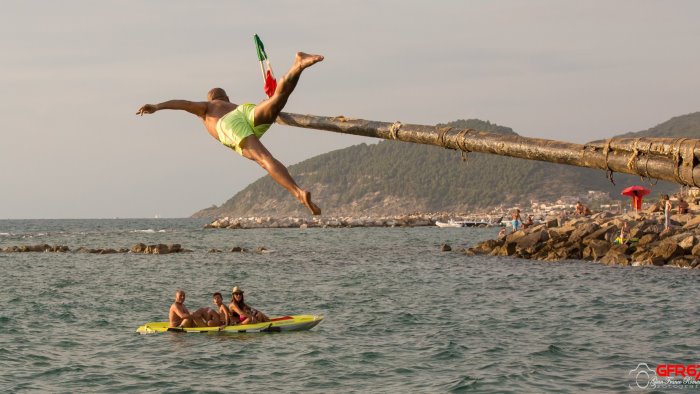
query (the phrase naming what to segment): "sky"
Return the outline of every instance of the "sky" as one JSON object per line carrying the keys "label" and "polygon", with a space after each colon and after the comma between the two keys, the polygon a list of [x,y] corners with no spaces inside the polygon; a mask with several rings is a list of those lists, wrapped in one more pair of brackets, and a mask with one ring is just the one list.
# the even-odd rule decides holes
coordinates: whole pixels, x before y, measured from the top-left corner
{"label": "sky", "polygon": [[[296,51],[324,54],[326,60],[306,70],[284,111],[299,113],[429,125],[474,117],[509,127],[524,136],[581,143],[626,132],[644,130],[679,115],[700,111],[700,1],[519,1],[369,1],[301,0],[279,1],[72,1],[4,0],[0,21],[0,219],[186,217],[203,208],[219,205],[266,173],[256,164],[241,157],[211,138],[196,117],[182,111],[162,111],[141,118],[134,113],[141,105],[175,99],[205,101],[208,89],[218,86],[226,89],[233,103],[258,102],[265,98],[252,35],[261,35],[277,76],[288,70]],[[261,139],[270,152],[286,165],[359,143],[376,143],[374,139],[275,125]]]}

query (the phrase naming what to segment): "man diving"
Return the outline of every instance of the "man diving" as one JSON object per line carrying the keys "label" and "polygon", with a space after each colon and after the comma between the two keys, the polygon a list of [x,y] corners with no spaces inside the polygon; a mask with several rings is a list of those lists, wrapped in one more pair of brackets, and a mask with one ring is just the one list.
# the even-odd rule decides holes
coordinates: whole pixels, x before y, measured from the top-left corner
{"label": "man diving", "polygon": [[137,111],[136,115],[151,114],[162,109],[183,110],[200,117],[209,133],[213,138],[247,158],[256,162],[268,172],[274,180],[286,189],[315,215],[321,215],[321,209],[312,202],[310,193],[300,188],[291,176],[285,166],[275,159],[260,141],[261,136],[266,132],[282,110],[295,87],[303,70],[325,58],[320,55],[314,55],[298,52],[291,68],[281,79],[273,96],[256,105],[248,103],[240,105],[231,103],[225,91],[219,87],[209,90],[206,102],[195,102],[184,100],[171,100],[156,104],[146,104]]}

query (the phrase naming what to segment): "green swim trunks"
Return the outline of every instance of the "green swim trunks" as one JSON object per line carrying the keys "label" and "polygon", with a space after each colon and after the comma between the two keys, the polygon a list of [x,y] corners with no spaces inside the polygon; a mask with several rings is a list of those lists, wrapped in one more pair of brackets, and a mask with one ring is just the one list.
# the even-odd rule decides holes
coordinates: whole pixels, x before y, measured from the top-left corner
{"label": "green swim trunks", "polygon": [[254,127],[254,110],[256,106],[250,103],[246,103],[238,106],[236,109],[223,116],[217,123],[216,128],[220,142],[224,145],[234,150],[242,155],[240,144],[247,136],[254,135],[259,139],[270,128],[271,124],[259,125]]}

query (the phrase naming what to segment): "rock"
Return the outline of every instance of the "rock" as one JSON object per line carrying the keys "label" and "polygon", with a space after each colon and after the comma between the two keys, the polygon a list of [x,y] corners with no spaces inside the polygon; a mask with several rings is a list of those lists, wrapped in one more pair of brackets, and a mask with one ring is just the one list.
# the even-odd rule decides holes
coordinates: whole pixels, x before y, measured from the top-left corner
{"label": "rock", "polygon": [[547,220],[545,224],[547,228],[554,228],[559,227],[558,220],[556,219]]}
{"label": "rock", "polygon": [[210,253],[221,253],[221,250],[215,249],[211,249],[207,252]]}
{"label": "rock", "polygon": [[132,245],[130,251],[133,253],[144,253],[147,247],[148,246],[142,243]]}
{"label": "rock", "polygon": [[654,233],[649,233],[651,234],[646,234],[641,237],[637,243],[638,246],[644,246],[652,243],[657,241],[659,238],[658,234]]}
{"label": "rock", "polygon": [[269,250],[265,247],[263,246],[259,246],[261,247],[256,248],[255,252],[258,253],[263,253]]}
{"label": "rock", "polygon": [[666,262],[676,257],[680,256],[684,254],[684,250],[678,244],[671,242],[663,242],[650,249],[652,258],[657,257],[661,259]]}
{"label": "rock", "polygon": [[450,245],[448,244],[442,244],[441,247],[441,251],[444,252],[451,251],[452,249]]}
{"label": "rock", "polygon": [[697,228],[700,224],[700,216],[695,216],[687,221],[682,227],[684,230],[693,229]]}
{"label": "rock", "polygon": [[144,253],[149,254],[167,254],[169,253],[169,249],[167,245],[163,244],[158,244],[156,245],[151,245],[147,246],[144,252]]}
{"label": "rock", "polygon": [[575,243],[579,242],[584,238],[599,229],[601,227],[597,223],[587,222],[589,223],[584,223],[576,227],[569,237],[569,243]]}
{"label": "rock", "polygon": [[691,263],[694,261],[691,258],[685,256],[680,256],[670,260],[667,265],[672,267],[685,268],[692,268]]}
{"label": "rock", "polygon": [[100,251],[99,249],[99,254],[114,254],[118,252],[114,249],[101,249]]}
{"label": "rock", "polygon": [[700,244],[699,244],[697,245],[696,245],[692,248],[691,253],[694,256],[700,256]]}
{"label": "rock", "polygon": [[683,233],[684,237],[681,241],[678,242],[678,246],[682,248],[683,249],[685,253],[691,253],[691,252],[693,248],[698,242],[697,238],[691,235],[689,236]]}
{"label": "rock", "polygon": [[511,256],[515,254],[517,244],[514,242],[505,242],[501,247],[497,248],[492,251],[491,255],[500,256]]}
{"label": "rock", "polygon": [[304,223],[303,223],[298,227],[301,229],[306,229],[308,228],[308,224]]}
{"label": "rock", "polygon": [[591,240],[608,240],[612,237],[613,241],[619,233],[620,229],[614,225],[602,227],[583,238],[583,242],[586,246]]}
{"label": "rock", "polygon": [[579,241],[568,245],[565,250],[566,258],[569,259],[582,259],[582,255],[584,247],[583,243]]}
{"label": "rock", "polygon": [[[607,265],[630,265],[630,257],[623,252],[621,248],[611,247],[609,251],[600,260],[601,263]],[[614,246],[619,246],[618,244]]]}
{"label": "rock", "polygon": [[604,240],[599,240],[595,239],[590,241],[584,249],[582,253],[582,258],[585,260],[593,260],[597,261],[607,254],[611,247],[610,243]]}
{"label": "rock", "polygon": [[516,251],[522,251],[533,248],[537,245],[548,240],[549,236],[548,232],[544,230],[534,232],[524,235],[516,240]]}
{"label": "rock", "polygon": [[181,245],[179,244],[170,244],[169,246],[168,244],[168,249],[169,253],[179,253],[182,249]]}
{"label": "rock", "polygon": [[473,247],[468,249],[474,253],[479,254],[487,254],[491,253],[494,249],[499,248],[503,245],[504,241],[496,239],[492,239],[480,243]]}
{"label": "rock", "polygon": [[241,252],[244,250],[241,247],[237,246],[236,246],[231,249],[231,252]]}

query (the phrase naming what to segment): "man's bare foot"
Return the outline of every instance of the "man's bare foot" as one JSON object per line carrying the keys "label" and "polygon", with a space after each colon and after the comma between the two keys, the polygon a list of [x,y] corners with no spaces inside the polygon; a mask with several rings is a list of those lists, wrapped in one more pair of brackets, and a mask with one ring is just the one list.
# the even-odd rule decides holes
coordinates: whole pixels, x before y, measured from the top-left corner
{"label": "man's bare foot", "polygon": [[307,54],[303,52],[297,52],[295,62],[302,70],[320,61],[324,60],[324,56],[320,55]]}
{"label": "man's bare foot", "polygon": [[302,203],[309,209],[310,209],[313,215],[319,215],[321,214],[321,210],[318,206],[313,203],[311,199],[310,192],[304,192],[302,195]]}

